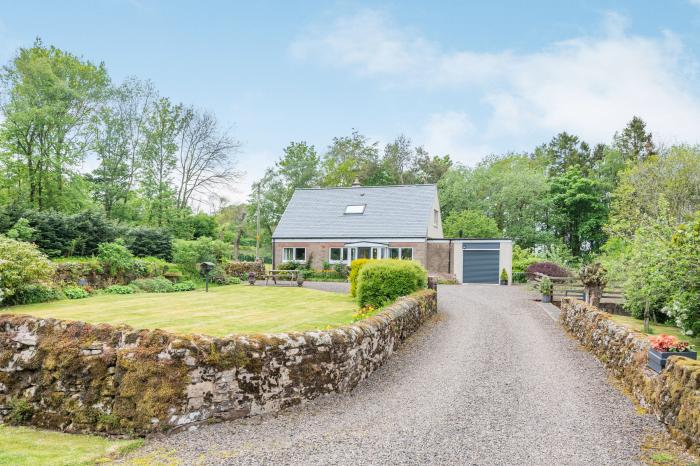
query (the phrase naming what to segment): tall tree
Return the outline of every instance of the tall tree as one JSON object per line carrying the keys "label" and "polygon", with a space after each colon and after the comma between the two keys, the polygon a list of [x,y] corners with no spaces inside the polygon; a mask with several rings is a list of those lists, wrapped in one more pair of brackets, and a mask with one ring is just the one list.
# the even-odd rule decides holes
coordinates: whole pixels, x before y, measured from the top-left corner
{"label": "tall tree", "polygon": [[[93,149],[100,163],[98,168],[94,170],[91,177],[94,195],[102,204],[108,217],[114,217],[115,208],[123,209],[137,182],[144,151],[145,139],[144,134],[145,124],[155,98],[155,91],[151,83],[129,78],[119,86],[111,90],[108,103],[99,110],[97,120],[94,126]],[[117,217],[124,216],[120,213]]]}
{"label": "tall tree", "polygon": [[585,142],[580,140],[577,136],[562,132],[554,137],[550,142],[539,147],[535,151],[534,157],[547,163],[550,176],[558,176],[562,174],[572,167],[579,167],[583,174],[587,174],[595,163],[594,156],[600,155],[600,152],[592,152],[590,146]]}
{"label": "tall tree", "polygon": [[357,131],[353,131],[350,136],[334,138],[332,143],[324,155],[322,164],[324,173],[323,185],[331,187],[338,186],[350,186],[356,178],[364,185],[377,185],[388,184],[386,180],[387,176],[380,163],[377,142],[371,142]]}
{"label": "tall tree", "polygon": [[149,221],[159,226],[163,225],[168,210],[175,205],[174,192],[171,184],[173,171],[177,162],[176,153],[178,148],[177,139],[182,129],[182,119],[183,109],[181,105],[174,105],[168,98],[160,98],[155,103],[153,112],[149,115],[145,126],[144,171],[143,188],[149,202]]}
{"label": "tall tree", "polygon": [[183,111],[181,126],[179,147],[177,161],[175,168],[178,180],[176,205],[178,209],[185,209],[196,194],[206,194],[211,192],[212,188],[230,183],[240,178],[240,174],[235,168],[234,154],[241,145],[218,127],[218,122],[213,114],[206,112],[200,112],[192,108]]}
{"label": "tall tree", "polygon": [[615,133],[614,138],[614,145],[621,153],[625,160],[640,163],[655,153],[655,149],[651,132],[646,132],[646,124],[641,118],[634,116],[621,133]]}
{"label": "tall tree", "polygon": [[46,48],[38,38],[32,48],[20,48],[15,58],[3,70],[1,77],[4,89],[8,96],[2,106],[3,121],[0,125],[0,139],[7,154],[16,162],[9,165],[15,169],[15,185],[20,198],[25,196],[29,204],[39,209],[58,207],[63,198],[65,184],[74,176],[77,168],[84,158],[89,142],[88,129],[97,108],[104,99],[109,85],[109,78],[103,64],[96,65],[52,46]]}
{"label": "tall tree", "polygon": [[572,167],[563,174],[553,179],[551,183],[551,193],[552,213],[550,221],[557,235],[569,248],[574,255],[579,256],[598,249],[604,243],[606,238],[603,228],[607,218],[607,209],[601,195],[599,183],[584,176],[578,167]]}

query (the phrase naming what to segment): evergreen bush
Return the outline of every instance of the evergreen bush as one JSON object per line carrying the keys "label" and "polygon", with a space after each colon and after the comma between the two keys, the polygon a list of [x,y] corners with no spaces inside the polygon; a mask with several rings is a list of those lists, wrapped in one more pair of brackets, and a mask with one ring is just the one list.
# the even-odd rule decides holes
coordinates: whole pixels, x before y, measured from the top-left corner
{"label": "evergreen bush", "polygon": [[358,305],[362,307],[370,305],[376,307],[380,307],[390,303],[399,297],[407,295],[419,289],[425,288],[427,284],[427,271],[415,261],[384,259],[382,260],[374,260],[363,265],[358,273],[356,294]]}

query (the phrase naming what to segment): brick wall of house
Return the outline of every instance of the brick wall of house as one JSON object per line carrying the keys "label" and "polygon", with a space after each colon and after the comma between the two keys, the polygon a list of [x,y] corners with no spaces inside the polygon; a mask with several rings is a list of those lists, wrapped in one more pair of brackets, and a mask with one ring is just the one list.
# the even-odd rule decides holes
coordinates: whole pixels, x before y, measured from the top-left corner
{"label": "brick wall of house", "polygon": [[453,273],[451,261],[452,248],[450,242],[427,242],[427,268],[430,273],[451,274]]}

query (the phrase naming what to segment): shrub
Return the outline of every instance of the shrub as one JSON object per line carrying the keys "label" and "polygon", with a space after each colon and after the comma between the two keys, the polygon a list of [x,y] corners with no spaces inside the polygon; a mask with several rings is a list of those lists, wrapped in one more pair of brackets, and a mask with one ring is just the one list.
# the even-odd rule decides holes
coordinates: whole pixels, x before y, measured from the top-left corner
{"label": "shrub", "polygon": [[500,274],[500,281],[507,282],[508,282],[509,278],[508,274],[505,268],[503,268]]}
{"label": "shrub", "polygon": [[229,284],[231,284],[236,285],[241,284],[242,280],[238,277],[229,277]]}
{"label": "shrub", "polygon": [[291,261],[287,262],[282,262],[277,268],[280,270],[299,270],[305,268],[305,263],[303,262]]}
{"label": "shrub", "polygon": [[143,291],[150,293],[166,293],[175,291],[174,286],[169,280],[163,277],[154,277],[156,278],[138,279],[133,281],[132,285]]}
{"label": "shrub", "polygon": [[15,424],[20,424],[30,420],[34,413],[34,409],[30,403],[27,400],[19,398],[20,399],[11,399],[8,404],[10,411],[8,416],[10,423]]}
{"label": "shrub", "polygon": [[110,294],[121,294],[119,295],[133,294],[136,292],[136,288],[134,286],[126,285],[113,285],[104,289],[104,292]]}
{"label": "shrub", "polygon": [[100,244],[112,242],[116,239],[116,230],[114,226],[105,216],[102,212],[91,210],[87,210],[68,218],[74,233],[71,239],[71,247],[68,255],[72,255],[87,256],[96,254]]}
{"label": "shrub", "polygon": [[55,271],[55,267],[42,252],[33,244],[15,240],[0,236],[0,288],[6,300],[12,297],[19,289],[33,284],[46,283],[51,279]]}
{"label": "shrub", "polygon": [[74,286],[70,286],[72,287],[67,287],[62,290],[64,295],[69,299],[83,299],[88,297],[89,293],[84,289],[80,287]]}
{"label": "shrub", "polygon": [[183,282],[177,283],[173,285],[173,291],[178,292],[187,291],[191,291],[195,289],[196,287],[193,281],[184,281]]}
{"label": "shrub", "polygon": [[216,265],[209,273],[209,282],[221,285],[226,285],[231,277],[227,275],[223,267]]}
{"label": "shrub", "polygon": [[553,284],[551,280],[547,277],[543,277],[539,284],[538,288],[542,295],[547,296],[551,296],[553,293]]}
{"label": "shrub", "polygon": [[149,256],[167,261],[172,260],[173,248],[173,243],[171,235],[168,231],[162,229],[146,227],[136,227],[128,230],[124,235],[125,246],[137,257],[144,257]]}
{"label": "shrub", "polygon": [[513,245],[512,266],[512,270],[514,274],[517,272],[522,272],[524,273],[529,266],[536,263],[541,262],[541,259],[536,256],[532,253],[531,249],[526,248],[522,248],[517,245]]}
{"label": "shrub", "polygon": [[540,273],[546,275],[550,277],[569,277],[570,275],[569,271],[565,268],[555,263],[551,262],[537,262],[527,267],[526,272],[527,277],[530,281],[534,279],[536,273]]}
{"label": "shrub", "polygon": [[512,281],[515,283],[526,283],[527,279],[526,273],[524,272],[516,272],[514,271],[512,275],[513,275]]}
{"label": "shrub", "polygon": [[64,297],[59,289],[39,283],[20,286],[10,297],[6,296],[3,302],[5,304],[11,305],[34,304],[58,300]]}
{"label": "shrub", "polygon": [[106,273],[113,277],[123,276],[132,270],[134,263],[134,258],[132,253],[123,245],[116,243],[101,243],[98,248],[99,253],[98,258]]}
{"label": "shrub", "polygon": [[31,242],[33,240],[36,230],[30,226],[29,221],[25,218],[20,218],[14,225],[11,229],[7,231],[6,236],[12,239],[23,241]]}
{"label": "shrub", "polygon": [[265,273],[265,268],[262,261],[229,261],[224,266],[225,271],[228,275],[236,277],[247,277],[247,273],[251,271],[262,277]]}
{"label": "shrub", "polygon": [[225,260],[229,260],[231,256],[231,249],[230,245],[220,240],[213,240],[207,237],[203,237],[193,241],[181,240],[174,241],[173,246],[173,262],[180,267],[181,271],[190,275],[194,275],[198,273],[198,264],[202,262],[207,262],[220,263]]}
{"label": "shrub", "polygon": [[344,279],[348,277],[349,272],[349,268],[346,264],[342,263],[337,263],[339,264],[335,264],[333,268],[338,275],[342,278]]}
{"label": "shrub", "polygon": [[419,289],[427,287],[427,271],[416,262],[412,261],[385,259],[383,260],[375,260],[362,266],[357,279],[357,301],[360,306],[371,305],[375,307],[380,307],[389,303],[401,296],[407,295]]}
{"label": "shrub", "polygon": [[371,260],[369,259],[357,259],[351,262],[349,276],[350,288],[350,292],[351,296],[355,297],[357,289],[357,281],[360,270]]}

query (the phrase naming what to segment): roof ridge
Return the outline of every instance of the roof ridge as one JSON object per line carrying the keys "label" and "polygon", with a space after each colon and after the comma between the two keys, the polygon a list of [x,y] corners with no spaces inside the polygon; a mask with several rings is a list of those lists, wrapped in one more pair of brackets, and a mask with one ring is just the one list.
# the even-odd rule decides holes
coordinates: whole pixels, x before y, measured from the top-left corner
{"label": "roof ridge", "polygon": [[322,187],[295,188],[295,191],[308,190],[321,190],[344,189],[360,189],[364,188],[368,189],[383,188],[406,187],[428,187],[430,186],[437,187],[437,183],[424,183],[422,184],[400,184],[390,185],[354,186]]}

